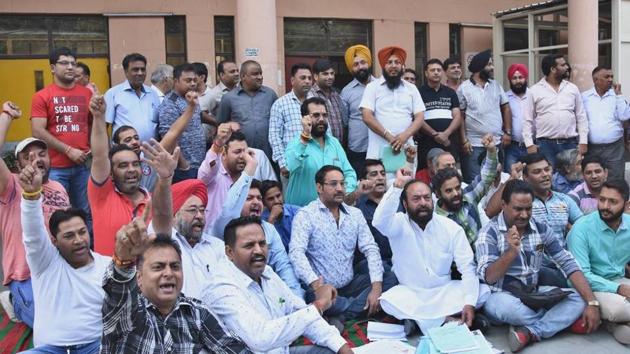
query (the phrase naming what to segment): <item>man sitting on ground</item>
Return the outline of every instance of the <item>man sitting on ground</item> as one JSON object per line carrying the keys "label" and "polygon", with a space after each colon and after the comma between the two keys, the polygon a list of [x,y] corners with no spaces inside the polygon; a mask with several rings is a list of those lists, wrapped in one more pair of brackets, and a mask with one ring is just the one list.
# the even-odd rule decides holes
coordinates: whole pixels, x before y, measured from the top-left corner
{"label": "man sitting on ground", "polygon": [[607,166],[605,166],[601,157],[594,155],[588,155],[581,160],[582,173],[584,178],[584,181],[567,194],[577,203],[584,214],[588,214],[598,209],[598,198],[603,185],[606,181],[608,177],[608,171]]}
{"label": "man sitting on ground", "polygon": [[[310,354],[337,353],[344,354],[353,352],[335,328],[327,324],[320,315],[334,303],[336,292],[332,285],[323,285],[316,291],[314,301],[309,305],[293,293],[283,281],[266,263],[268,252],[265,233],[257,216],[245,216],[232,220],[226,227],[224,233],[227,255],[231,262],[210,282],[204,293],[204,300],[221,321],[224,327],[240,336],[249,347],[256,352],[275,353],[294,353]],[[300,335],[305,335],[318,346],[289,347]]]}
{"label": "man sitting on ground", "polygon": [[261,192],[265,208],[260,217],[271,224],[273,224],[281,238],[286,251],[288,252],[291,235],[291,230],[293,219],[300,207],[290,204],[284,202],[284,197],[282,191],[282,185],[280,182],[273,180],[264,180],[261,184]]}
{"label": "man sitting on ground", "polygon": [[581,165],[582,155],[579,154],[577,149],[570,149],[559,152],[556,156],[555,172],[552,177],[552,190],[563,193],[568,193],[576,187],[582,182],[582,170]]}

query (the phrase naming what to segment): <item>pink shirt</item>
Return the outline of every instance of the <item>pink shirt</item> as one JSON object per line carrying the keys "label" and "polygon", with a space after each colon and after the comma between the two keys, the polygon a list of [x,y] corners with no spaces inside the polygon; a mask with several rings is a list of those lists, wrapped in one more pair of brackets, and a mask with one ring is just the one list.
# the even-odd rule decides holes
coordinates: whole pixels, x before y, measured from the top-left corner
{"label": "pink shirt", "polygon": [[[27,264],[24,245],[22,240],[21,211],[20,205],[22,189],[18,182],[18,175],[12,174],[3,193],[0,194],[0,234],[2,241],[2,265],[4,273],[4,285],[9,284],[12,280],[21,281],[26,280],[30,278],[30,272]],[[48,221],[53,212],[60,209],[66,209],[70,207],[69,197],[66,191],[62,185],[55,181],[49,180],[43,187],[43,209],[46,225],[48,228]]]}
{"label": "pink shirt", "polygon": [[557,93],[544,78],[528,89],[528,95],[523,110],[523,137],[526,147],[532,146],[534,133],[537,138],[564,139],[578,136],[579,144],[588,144],[588,121],[578,86],[563,79]]}
{"label": "pink shirt", "polygon": [[222,164],[222,158],[210,149],[208,151],[204,160],[201,164],[198,171],[198,178],[206,184],[208,192],[208,201],[205,214],[206,222],[206,231],[210,231],[212,225],[220,213],[227,196],[230,187],[234,182],[229,174]]}

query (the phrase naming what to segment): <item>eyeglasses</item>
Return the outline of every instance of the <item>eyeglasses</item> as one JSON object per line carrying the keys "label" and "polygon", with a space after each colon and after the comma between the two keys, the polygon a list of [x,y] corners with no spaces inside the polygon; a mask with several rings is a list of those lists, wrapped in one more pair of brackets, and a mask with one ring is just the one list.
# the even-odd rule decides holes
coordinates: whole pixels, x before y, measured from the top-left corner
{"label": "eyeglasses", "polygon": [[193,208],[195,207],[191,208],[190,208],[183,210],[186,213],[194,216],[201,212],[202,215],[206,215],[205,214],[206,209],[202,207],[198,208]]}
{"label": "eyeglasses", "polygon": [[77,65],[77,63],[73,61],[57,61],[56,64],[67,67],[72,66],[76,67]]}
{"label": "eyeglasses", "polygon": [[313,118],[319,119],[320,118],[328,118],[328,113],[314,112],[316,113],[310,113],[309,115]]}
{"label": "eyeglasses", "polygon": [[340,185],[341,187],[345,187],[346,186],[346,182],[344,181],[332,181],[328,182],[323,182],[322,184],[335,188]]}

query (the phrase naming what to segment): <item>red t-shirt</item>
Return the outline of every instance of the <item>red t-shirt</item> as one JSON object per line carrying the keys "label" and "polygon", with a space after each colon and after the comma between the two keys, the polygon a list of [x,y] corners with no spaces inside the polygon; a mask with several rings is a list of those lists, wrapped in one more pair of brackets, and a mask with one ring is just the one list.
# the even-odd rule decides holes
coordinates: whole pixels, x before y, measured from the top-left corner
{"label": "red t-shirt", "polygon": [[[35,93],[32,99],[31,117],[47,117],[47,129],[55,138],[72,147],[86,152],[90,150],[89,141],[91,118],[89,110],[89,103],[92,93],[89,89],[80,85],[76,85],[70,89],[62,88],[54,83]],[[75,165],[65,154],[54,149],[49,149],[51,167],[59,168],[70,167]]]}
{"label": "red t-shirt", "polygon": [[428,185],[430,185],[431,181],[431,178],[429,173],[428,168],[423,168],[425,169],[418,170],[416,173],[415,179],[423,182],[427,184]]}

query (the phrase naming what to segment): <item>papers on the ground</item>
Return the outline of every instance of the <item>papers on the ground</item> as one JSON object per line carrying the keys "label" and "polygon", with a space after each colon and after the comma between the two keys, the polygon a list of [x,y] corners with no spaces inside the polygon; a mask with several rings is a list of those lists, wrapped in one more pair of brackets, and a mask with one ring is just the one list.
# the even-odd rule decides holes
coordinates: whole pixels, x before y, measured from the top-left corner
{"label": "papers on the ground", "polygon": [[429,329],[428,335],[438,351],[442,353],[452,353],[468,351],[475,349],[478,347],[473,334],[465,324],[459,324],[456,322],[451,322],[439,327]]}
{"label": "papers on the ground", "polygon": [[394,173],[405,165],[406,159],[406,154],[402,151],[395,153],[390,145],[384,145],[381,152],[381,159],[383,163],[386,172]]}
{"label": "papers on the ground", "polygon": [[402,325],[385,323],[375,322],[369,321],[367,327],[367,336],[370,341],[374,341],[386,339],[395,340],[406,340],[406,336],[404,332],[404,326]]}
{"label": "papers on the ground", "polygon": [[478,330],[470,332],[476,348],[467,350],[448,352],[439,351],[430,336],[421,337],[419,345],[415,354],[439,354],[443,353],[460,354],[502,354],[504,352],[493,347],[491,343],[487,341],[483,334]]}
{"label": "papers on the ground", "polygon": [[414,354],[417,349],[404,342],[397,340],[393,340],[385,339],[380,341],[371,342],[362,346],[353,348],[352,349],[355,354],[385,354],[383,353],[392,354]]}

